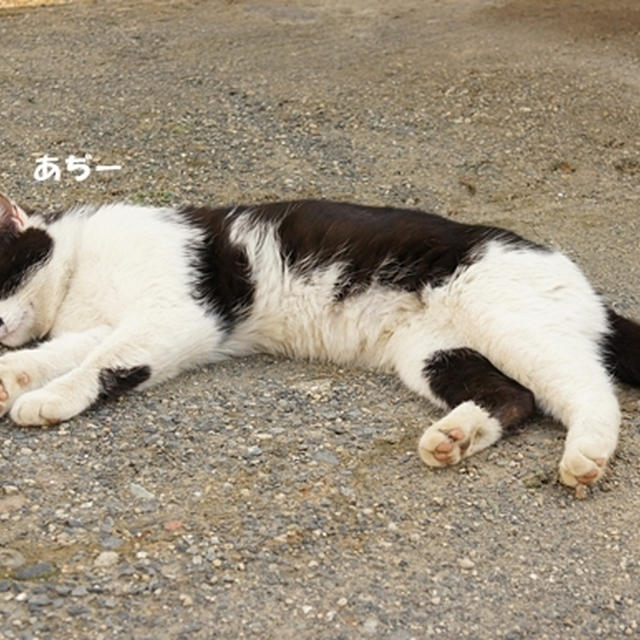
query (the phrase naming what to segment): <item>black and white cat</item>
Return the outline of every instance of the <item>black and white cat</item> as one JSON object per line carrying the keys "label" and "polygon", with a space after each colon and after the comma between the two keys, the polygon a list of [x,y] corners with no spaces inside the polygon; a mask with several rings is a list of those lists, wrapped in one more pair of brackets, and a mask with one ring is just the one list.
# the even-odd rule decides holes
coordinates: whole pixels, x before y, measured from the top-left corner
{"label": "black and white cat", "polygon": [[20,425],[50,425],[74,417],[103,396],[157,383],[193,366],[260,351],[357,364],[397,373],[409,388],[451,412],[425,430],[418,447],[421,457],[429,466],[447,466],[485,448],[533,414],[536,404],[569,428],[559,478],[570,487],[598,480],[616,446],[621,415],[610,375],[640,386],[640,326],[607,309],[579,270],[567,257],[497,228],[462,224],[424,212],[319,201],[306,201],[220,208],[163,209],[121,205],[79,208],[48,216],[26,213],[7,197],[0,195],[0,342],[13,348],[38,339],[40,344],[0,356],[0,409]]}

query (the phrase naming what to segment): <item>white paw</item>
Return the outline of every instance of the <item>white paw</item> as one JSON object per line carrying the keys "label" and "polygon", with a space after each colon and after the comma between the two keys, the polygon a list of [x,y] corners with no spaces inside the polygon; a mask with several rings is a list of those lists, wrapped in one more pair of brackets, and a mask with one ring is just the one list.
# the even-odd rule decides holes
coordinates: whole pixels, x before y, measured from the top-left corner
{"label": "white paw", "polygon": [[0,363],[0,416],[4,415],[8,412],[15,400],[29,389],[32,383],[32,378],[27,372],[25,367],[21,367],[19,363],[11,363],[6,361]]}
{"label": "white paw", "polygon": [[481,450],[494,443],[501,436],[501,427],[499,422],[490,416],[488,412],[470,400],[459,405],[443,418],[427,429],[420,440],[418,449],[422,459],[428,466],[439,467],[457,464],[460,460]]}
{"label": "white paw", "polygon": [[10,417],[17,424],[23,426],[48,426],[57,424],[74,416],[79,412],[64,397],[44,389],[40,389],[23,394],[17,399],[10,410]]}
{"label": "white paw", "polygon": [[605,471],[609,454],[606,446],[599,442],[591,442],[585,438],[567,443],[559,468],[559,476],[562,483],[570,487],[575,487],[580,484],[585,485],[592,484],[601,478]]}

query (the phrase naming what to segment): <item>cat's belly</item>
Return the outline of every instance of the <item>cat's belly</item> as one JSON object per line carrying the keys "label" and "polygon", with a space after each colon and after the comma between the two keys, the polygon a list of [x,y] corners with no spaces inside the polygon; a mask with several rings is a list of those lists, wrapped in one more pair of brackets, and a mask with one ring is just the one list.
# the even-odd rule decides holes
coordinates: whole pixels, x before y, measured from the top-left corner
{"label": "cat's belly", "polygon": [[438,303],[426,295],[381,287],[371,287],[366,291],[339,301],[301,295],[283,295],[273,304],[258,308],[234,331],[233,340],[239,344],[251,344],[253,350],[284,354],[292,357],[325,360],[341,363],[353,363],[384,370],[393,368],[397,340],[416,330],[420,334],[431,333],[436,341],[444,330],[443,315],[437,311]]}

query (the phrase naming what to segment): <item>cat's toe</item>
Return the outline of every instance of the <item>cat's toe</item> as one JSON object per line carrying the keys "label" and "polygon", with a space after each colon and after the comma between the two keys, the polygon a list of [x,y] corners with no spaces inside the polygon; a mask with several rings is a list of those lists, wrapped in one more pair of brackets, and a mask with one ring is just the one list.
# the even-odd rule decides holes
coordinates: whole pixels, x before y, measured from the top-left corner
{"label": "cat's toe", "polygon": [[460,429],[454,428],[448,431],[444,431],[434,425],[426,430],[421,439],[419,445],[419,453],[423,461],[429,466],[438,467],[457,464],[463,456],[468,446],[468,441],[465,436],[464,432]]}
{"label": "cat's toe", "polygon": [[581,446],[577,443],[567,446],[559,467],[559,477],[561,482],[570,487],[575,487],[579,485],[589,485],[594,483],[600,479],[604,473],[606,469],[607,458],[593,451],[597,447],[586,445]]}
{"label": "cat's toe", "polygon": [[20,385],[17,378],[12,375],[4,375],[0,381],[0,416],[4,415],[8,412],[16,398],[22,390],[22,385]]}
{"label": "cat's toe", "polygon": [[30,387],[32,381],[30,375],[19,368],[3,366],[0,366],[0,416],[5,415],[11,408],[16,399]]}
{"label": "cat's toe", "polygon": [[493,418],[483,409],[470,400],[459,405],[443,418],[434,424],[425,431],[419,443],[419,453],[423,461],[430,466],[439,467],[457,464],[461,459],[485,448],[497,440],[501,432],[501,427],[498,421]]}
{"label": "cat's toe", "polygon": [[10,395],[3,383],[0,380],[0,412],[3,413],[8,410],[9,406]]}

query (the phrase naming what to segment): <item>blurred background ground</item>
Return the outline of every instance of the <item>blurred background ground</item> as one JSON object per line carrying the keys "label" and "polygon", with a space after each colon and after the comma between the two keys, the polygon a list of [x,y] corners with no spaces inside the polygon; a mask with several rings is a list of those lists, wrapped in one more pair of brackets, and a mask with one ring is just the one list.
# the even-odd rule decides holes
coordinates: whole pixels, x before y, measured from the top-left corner
{"label": "blurred background ground", "polygon": [[[105,404],[55,430],[0,429],[0,638],[420,638],[607,638],[637,635],[640,618],[640,465],[640,395],[621,389],[624,420],[620,447],[608,477],[581,502],[554,481],[564,430],[544,418],[452,471],[432,472],[414,454],[418,436],[439,413],[387,376],[259,356],[191,373],[154,390]],[[555,2],[548,0],[383,0],[86,1],[0,12],[2,152],[0,186],[20,202],[43,209],[119,199],[158,204],[242,202],[314,196],[426,208],[462,220],[501,224],[571,254],[618,310],[639,318],[640,108],[640,8],[635,0]],[[65,168],[65,158],[87,154],[95,164],[123,166],[79,182]],[[36,159],[46,154],[59,159],[60,181],[35,182]]]}
{"label": "blurred background ground", "polygon": [[43,6],[66,4],[70,0],[0,0],[0,9],[21,8],[31,8]]}

